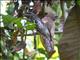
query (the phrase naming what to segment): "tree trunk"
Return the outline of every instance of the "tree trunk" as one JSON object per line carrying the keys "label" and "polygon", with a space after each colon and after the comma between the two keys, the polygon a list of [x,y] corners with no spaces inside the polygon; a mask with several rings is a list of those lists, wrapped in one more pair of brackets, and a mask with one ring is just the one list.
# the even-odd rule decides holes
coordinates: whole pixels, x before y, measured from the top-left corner
{"label": "tree trunk", "polygon": [[66,21],[64,25],[63,37],[62,38],[59,43],[59,47],[60,45],[59,50],[61,60],[80,60],[80,7],[75,5],[70,12]]}

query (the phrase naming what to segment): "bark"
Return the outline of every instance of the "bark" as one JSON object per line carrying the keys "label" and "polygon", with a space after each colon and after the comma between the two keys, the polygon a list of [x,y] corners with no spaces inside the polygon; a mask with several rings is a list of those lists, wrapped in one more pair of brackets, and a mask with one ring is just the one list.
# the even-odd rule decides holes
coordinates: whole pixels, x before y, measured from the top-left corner
{"label": "bark", "polygon": [[80,60],[80,7],[77,5],[75,5],[70,12],[66,21],[64,25],[63,34],[63,36],[60,42],[59,43],[59,51],[61,60]]}

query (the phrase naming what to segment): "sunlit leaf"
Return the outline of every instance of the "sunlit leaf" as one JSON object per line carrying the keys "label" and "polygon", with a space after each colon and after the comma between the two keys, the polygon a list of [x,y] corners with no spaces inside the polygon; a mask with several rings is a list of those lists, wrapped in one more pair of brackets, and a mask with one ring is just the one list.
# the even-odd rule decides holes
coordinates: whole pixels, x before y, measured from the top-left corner
{"label": "sunlit leaf", "polygon": [[14,60],[21,60],[18,58],[20,58],[18,53],[15,53],[14,58]]}
{"label": "sunlit leaf", "polygon": [[34,60],[45,60],[46,56],[44,54],[38,53],[35,57],[36,59]]}
{"label": "sunlit leaf", "polygon": [[16,23],[18,28],[22,28],[22,25],[20,20],[19,19],[15,21],[15,25]]}
{"label": "sunlit leaf", "polygon": [[36,24],[31,22],[27,22],[26,24],[27,24],[26,28],[28,29],[26,30],[32,30],[36,28]]}
{"label": "sunlit leaf", "polygon": [[17,27],[22,28],[21,19],[23,18],[17,18],[10,15],[3,15],[2,17],[4,25],[4,26],[8,26],[9,28],[13,26],[10,26],[15,23],[16,25],[17,23]]}
{"label": "sunlit leaf", "polygon": [[10,15],[2,15],[3,22],[6,24],[8,24],[14,21],[15,19],[16,21],[16,18]]}
{"label": "sunlit leaf", "polygon": [[36,60],[45,60],[45,57],[38,57],[40,58],[36,58]]}

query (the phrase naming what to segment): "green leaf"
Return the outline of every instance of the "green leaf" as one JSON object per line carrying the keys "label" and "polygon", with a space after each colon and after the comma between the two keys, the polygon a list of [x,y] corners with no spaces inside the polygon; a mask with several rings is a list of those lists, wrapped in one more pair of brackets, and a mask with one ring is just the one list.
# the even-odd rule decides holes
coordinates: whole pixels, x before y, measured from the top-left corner
{"label": "green leaf", "polygon": [[77,3],[80,7],[80,0],[77,0]]}
{"label": "green leaf", "polygon": [[15,53],[14,58],[14,60],[21,60],[18,58],[20,58],[18,53]]}
{"label": "green leaf", "polygon": [[54,38],[58,43],[62,37],[62,34],[61,33],[57,33],[57,35],[56,33]]}
{"label": "green leaf", "polygon": [[10,15],[2,15],[3,22],[9,24],[10,23],[14,20],[16,20],[16,18]]}
{"label": "green leaf", "polygon": [[22,25],[20,21],[16,22],[18,28],[22,28]]}
{"label": "green leaf", "polygon": [[54,4],[51,6],[54,11],[57,12],[57,11],[59,4],[55,4],[57,3]]}
{"label": "green leaf", "polygon": [[36,58],[36,60],[45,60],[45,57],[38,57],[40,58]]}
{"label": "green leaf", "polygon": [[17,18],[10,15],[2,15],[2,19],[3,19],[4,26],[8,26],[12,23],[14,23],[14,20],[17,20]]}
{"label": "green leaf", "polygon": [[10,15],[2,15],[2,19],[3,19],[4,26],[8,26],[10,28],[11,25],[15,23],[15,25],[16,23],[18,28],[22,28],[21,19],[23,18],[17,18]]}
{"label": "green leaf", "polygon": [[6,12],[10,15],[12,15],[14,10],[14,3],[9,3],[7,4],[7,8]]}
{"label": "green leaf", "polygon": [[27,24],[26,28],[28,29],[26,30],[32,30],[36,28],[36,24],[28,21],[26,24]]}
{"label": "green leaf", "polygon": [[56,12],[56,13],[59,19],[62,15],[62,13],[61,9],[60,4],[56,3],[54,3],[51,7],[54,12]]}
{"label": "green leaf", "polygon": [[16,18],[16,20],[14,20],[14,23],[18,25],[17,26],[18,28],[22,28],[23,27],[21,23],[21,19],[23,18]]}
{"label": "green leaf", "polygon": [[38,48],[38,51],[43,54],[46,54],[45,50],[41,48]]}
{"label": "green leaf", "polygon": [[72,0],[69,1],[67,0],[66,1],[68,9],[71,5]]}

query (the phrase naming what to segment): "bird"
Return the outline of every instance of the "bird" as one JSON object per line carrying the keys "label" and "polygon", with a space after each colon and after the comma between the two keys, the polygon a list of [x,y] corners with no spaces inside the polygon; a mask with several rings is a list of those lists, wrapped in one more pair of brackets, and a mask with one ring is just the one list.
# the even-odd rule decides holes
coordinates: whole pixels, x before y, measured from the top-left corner
{"label": "bird", "polygon": [[42,18],[42,22],[46,25],[47,25],[48,29],[50,30],[51,36],[54,36],[55,30],[55,22],[58,16],[55,14],[51,12],[49,12]]}
{"label": "bird", "polygon": [[43,38],[41,42],[42,42],[43,45],[49,56],[47,57],[51,57],[52,55],[55,51],[53,47],[51,34],[49,29],[42,21],[37,15],[32,12],[28,12],[24,15],[27,17],[31,16],[30,17],[29,19],[30,19],[34,20],[36,24],[36,28],[39,33],[40,33],[42,38]]}

